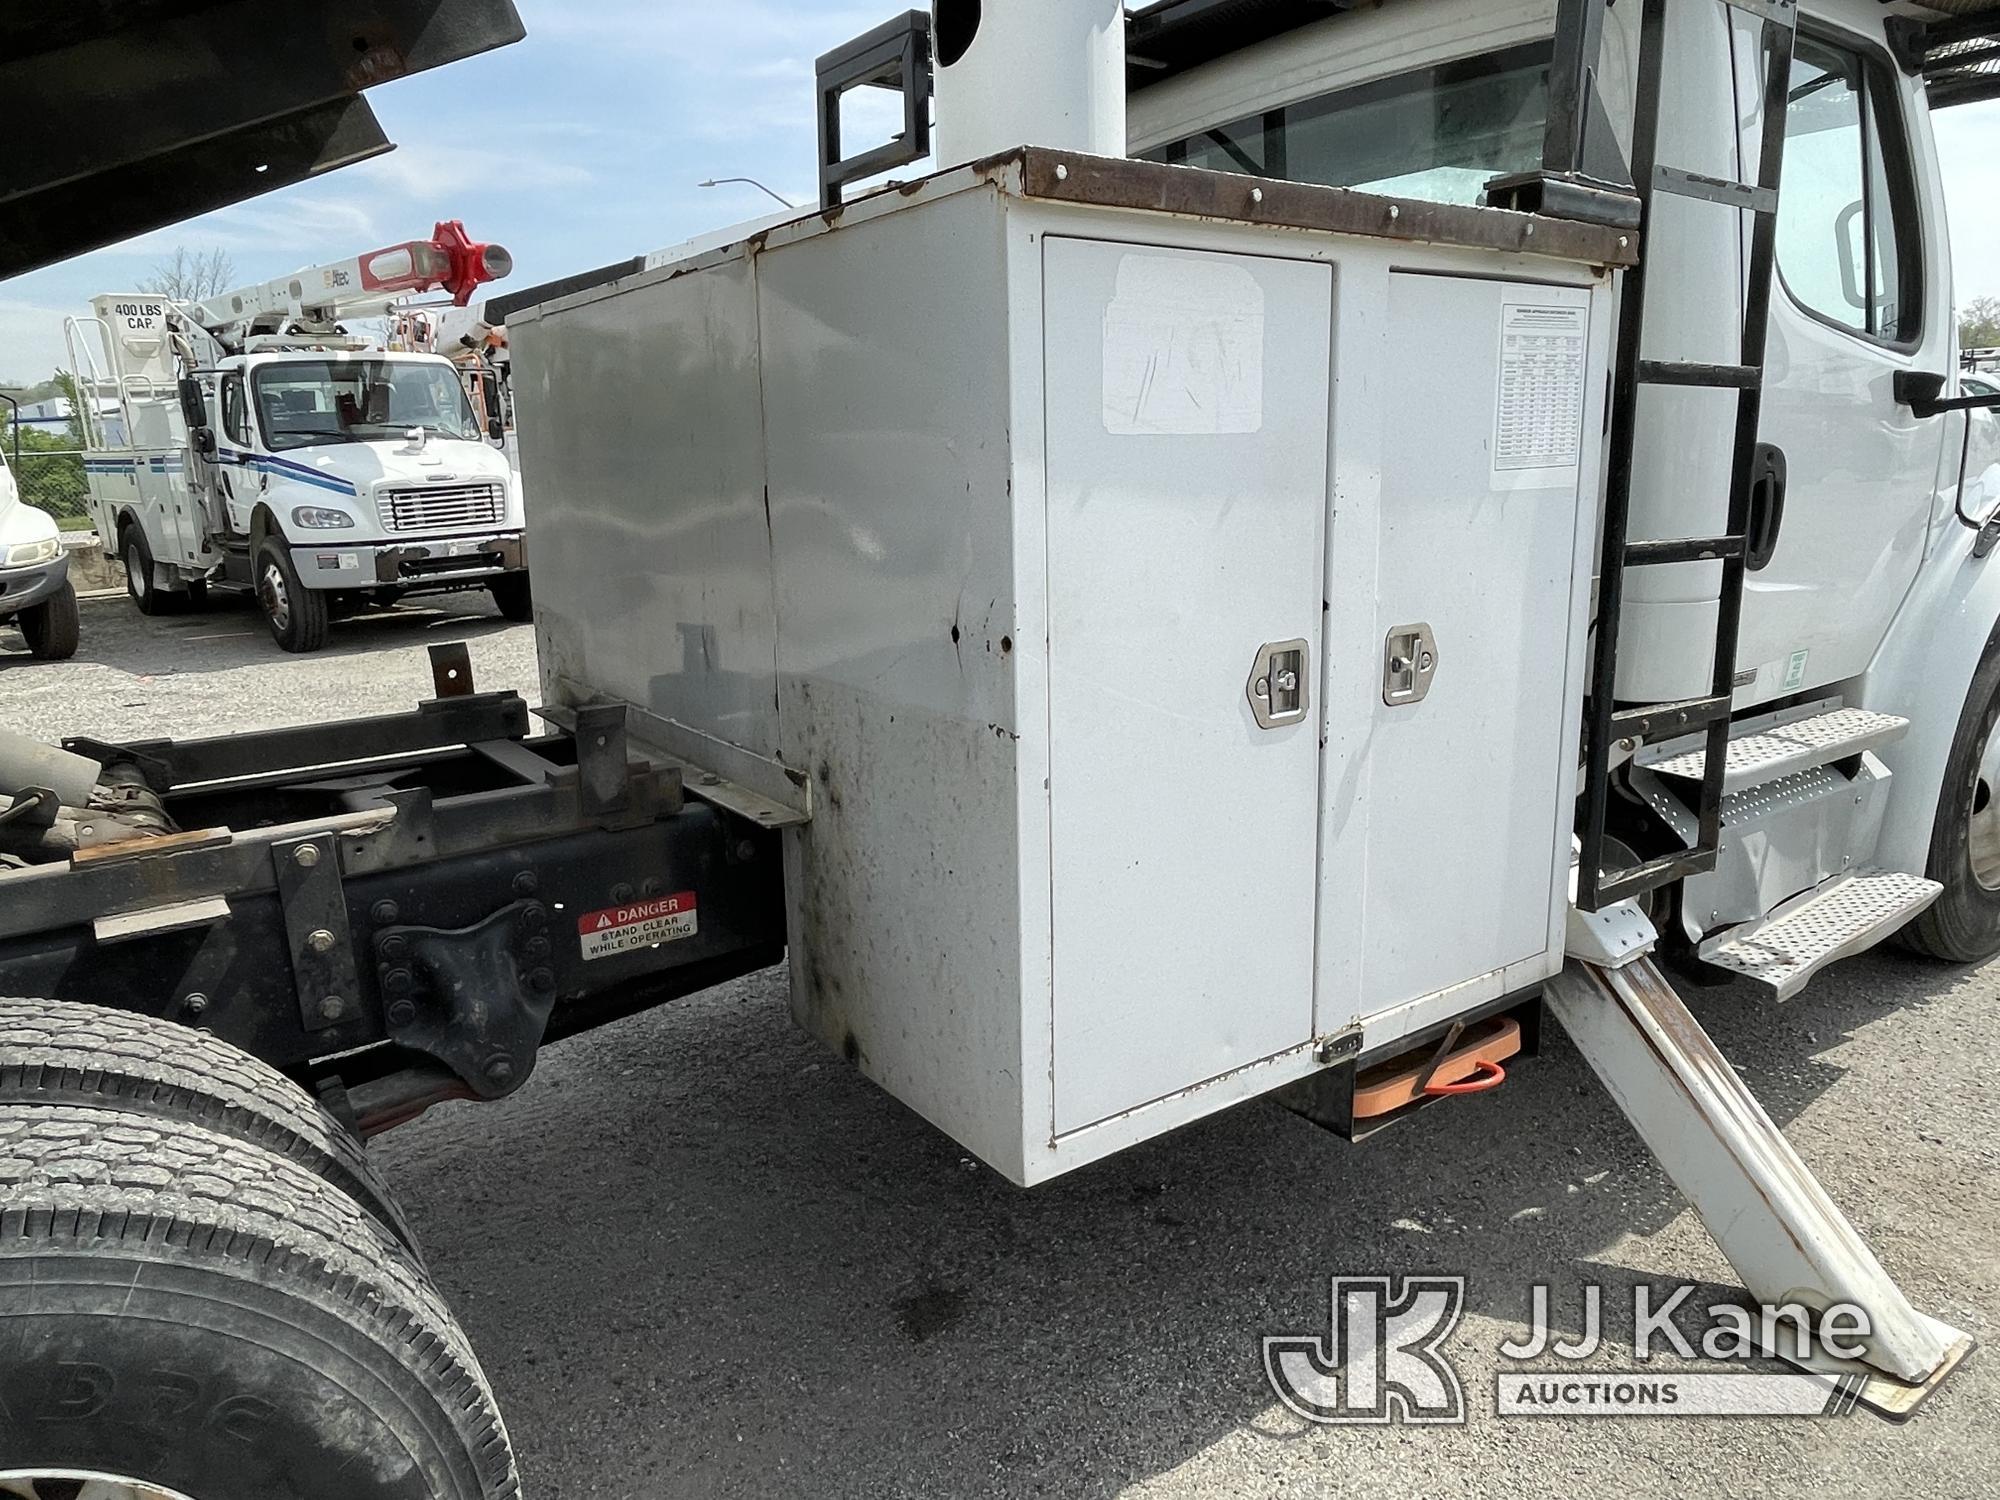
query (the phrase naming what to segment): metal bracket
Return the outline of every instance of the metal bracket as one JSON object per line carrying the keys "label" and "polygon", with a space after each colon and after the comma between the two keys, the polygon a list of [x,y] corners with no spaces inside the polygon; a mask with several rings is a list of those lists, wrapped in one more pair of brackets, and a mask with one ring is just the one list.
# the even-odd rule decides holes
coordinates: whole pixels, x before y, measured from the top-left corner
{"label": "metal bracket", "polygon": [[359,980],[354,958],[336,839],[328,833],[272,844],[271,854],[291,952],[302,1024],[309,1031],[322,1030],[358,1016]]}
{"label": "metal bracket", "polygon": [[623,807],[628,795],[629,769],[626,710],[623,704],[584,704],[575,710],[574,738],[577,751],[582,807],[587,816],[599,816]]}
{"label": "metal bracket", "polygon": [[[819,107],[819,167],[822,210],[830,210],[842,203],[844,186],[920,160],[930,154],[932,76],[931,19],[926,11],[913,10],[818,58],[816,66]],[[899,91],[904,101],[903,130],[887,144],[852,156],[842,156],[841,103],[847,90],[865,85]]]}
{"label": "metal bracket", "polygon": [[428,650],[436,699],[464,698],[475,695],[474,678],[468,645],[464,642],[432,644]]}
{"label": "metal bracket", "polygon": [[374,947],[388,1033],[397,1043],[439,1059],[483,1099],[497,1099],[516,1091],[530,1075],[557,995],[547,908],[538,900],[511,903],[473,927],[453,931],[413,926],[387,927],[376,935]]}

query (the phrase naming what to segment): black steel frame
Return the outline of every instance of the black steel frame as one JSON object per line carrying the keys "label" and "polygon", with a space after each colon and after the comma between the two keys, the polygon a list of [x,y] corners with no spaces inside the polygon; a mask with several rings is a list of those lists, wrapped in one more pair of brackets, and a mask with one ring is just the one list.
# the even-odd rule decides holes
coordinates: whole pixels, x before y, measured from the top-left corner
{"label": "black steel frame", "polygon": [[[439,696],[410,713],[216,739],[117,746],[72,739],[69,749],[136,768],[188,833],[84,848],[66,863],[0,871],[0,993],[84,1000],[197,1024],[312,1085],[352,1086],[414,1073],[446,1079],[460,1096],[497,1097],[521,1086],[542,1043],[780,962],[785,944],[781,837],[770,828],[685,792],[681,766],[628,748],[622,705],[588,705],[565,713],[566,732],[530,736],[527,706],[515,695],[472,693],[469,665],[460,646],[433,652]],[[698,926],[687,938],[586,959],[578,924],[585,914],[692,893]]]}
{"label": "black steel frame", "polygon": [[[932,75],[931,22],[928,12],[912,10],[817,59],[818,166],[821,210],[830,210],[841,204],[846,186],[922,159],[930,154]],[[849,156],[843,154],[841,105],[844,95],[855,87],[880,87],[900,92],[904,107],[903,131],[881,146]]]}

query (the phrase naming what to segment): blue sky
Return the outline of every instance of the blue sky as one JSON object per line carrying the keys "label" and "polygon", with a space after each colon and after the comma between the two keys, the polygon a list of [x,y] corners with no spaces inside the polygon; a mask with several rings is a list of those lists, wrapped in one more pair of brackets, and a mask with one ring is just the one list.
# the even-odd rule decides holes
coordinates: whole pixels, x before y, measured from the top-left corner
{"label": "blue sky", "polygon": [[[813,61],[820,53],[870,28],[901,8],[898,0],[517,0],[530,36],[515,47],[371,91],[370,98],[399,150],[385,157],[26,277],[0,282],[0,383],[32,383],[62,363],[61,321],[97,293],[133,290],[176,245],[226,248],[245,283],[427,233],[439,217],[463,219],[474,237],[503,242],[517,257],[516,285],[526,285],[665,246],[771,211],[774,206],[750,187],[696,188],[705,177],[756,176],[799,203],[814,198]],[[2000,103],[1952,110],[1939,119],[1938,136],[1949,190],[1961,298],[2000,294]],[[851,128],[886,139],[895,105],[879,96]]]}

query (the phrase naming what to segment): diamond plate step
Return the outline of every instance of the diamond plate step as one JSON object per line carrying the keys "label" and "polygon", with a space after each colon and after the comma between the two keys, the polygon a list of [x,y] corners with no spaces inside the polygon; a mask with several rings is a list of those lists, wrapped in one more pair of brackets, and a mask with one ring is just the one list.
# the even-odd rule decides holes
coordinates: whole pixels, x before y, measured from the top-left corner
{"label": "diamond plate step", "polygon": [[[1837,708],[1784,722],[1753,721],[1740,725],[1728,748],[1723,788],[1725,795],[1797,772],[1876,749],[1900,739],[1909,727],[1908,719],[1857,708]],[[1700,781],[1706,770],[1706,752],[1699,747],[1640,762],[1661,776]]]}
{"label": "diamond plate step", "polygon": [[1765,921],[1732,928],[1700,945],[1699,956],[1707,963],[1769,987],[1781,1002],[1797,994],[1818,971],[1837,960],[1872,947],[1929,906],[1943,890],[1938,883],[1917,876],[1880,871],[1865,871],[1839,877],[1781,908]]}

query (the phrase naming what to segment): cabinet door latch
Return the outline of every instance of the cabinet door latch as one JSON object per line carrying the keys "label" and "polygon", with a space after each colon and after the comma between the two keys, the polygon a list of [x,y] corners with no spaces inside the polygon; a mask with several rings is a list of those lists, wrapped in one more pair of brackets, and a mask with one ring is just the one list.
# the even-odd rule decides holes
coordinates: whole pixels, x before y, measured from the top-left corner
{"label": "cabinet door latch", "polygon": [[1427,696],[1437,668],[1438,656],[1433,633],[1428,625],[1420,623],[1393,628],[1387,635],[1384,656],[1383,700],[1390,708],[1419,703]]}
{"label": "cabinet door latch", "polygon": [[1309,646],[1307,640],[1298,640],[1267,644],[1260,648],[1248,682],[1248,698],[1258,725],[1267,730],[1288,727],[1306,720],[1309,709]]}

